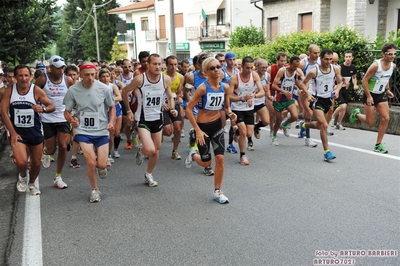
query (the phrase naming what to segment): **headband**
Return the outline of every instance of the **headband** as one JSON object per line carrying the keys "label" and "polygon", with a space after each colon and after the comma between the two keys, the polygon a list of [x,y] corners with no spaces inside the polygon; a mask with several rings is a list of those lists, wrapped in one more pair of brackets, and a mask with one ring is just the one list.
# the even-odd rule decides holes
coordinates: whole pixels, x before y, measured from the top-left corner
{"label": "headband", "polygon": [[97,70],[96,66],[93,64],[85,64],[81,66],[80,66],[79,70],[81,71],[87,69],[93,69]]}

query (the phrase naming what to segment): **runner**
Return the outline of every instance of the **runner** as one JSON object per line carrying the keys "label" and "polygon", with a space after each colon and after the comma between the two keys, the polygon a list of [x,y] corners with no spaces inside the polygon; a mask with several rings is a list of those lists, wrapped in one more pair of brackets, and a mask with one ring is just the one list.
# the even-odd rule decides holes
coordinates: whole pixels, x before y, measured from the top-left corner
{"label": "runner", "polygon": [[[42,156],[43,146],[43,137],[41,129],[40,113],[49,113],[54,112],[56,108],[48,98],[43,90],[31,83],[31,72],[28,66],[22,65],[18,65],[14,70],[14,76],[17,83],[12,85],[11,89],[5,90],[2,102],[2,119],[11,136],[11,145],[15,159],[17,171],[19,173],[17,185],[18,192],[25,192],[27,188],[27,183],[31,195],[40,195],[40,189],[34,184],[40,172],[40,161]],[[30,166],[29,173],[27,172],[28,156],[30,156]]]}
{"label": "runner", "polygon": [[[222,204],[229,203],[229,199],[224,195],[221,189],[224,172],[224,155],[225,145],[224,136],[221,119],[221,111],[223,100],[225,105],[225,112],[233,122],[236,120],[236,115],[231,112],[229,97],[229,86],[220,82],[220,69],[221,67],[217,59],[212,58],[206,58],[202,65],[202,72],[207,75],[207,80],[198,87],[192,99],[188,104],[187,109],[187,114],[189,119],[195,130],[196,141],[198,145],[199,155],[194,148],[189,148],[189,154],[185,161],[186,168],[190,168],[193,160],[204,168],[211,164],[211,142],[214,150],[215,162],[214,189],[213,200]],[[199,104],[198,114],[197,118],[193,115],[192,110],[198,102]]]}
{"label": "runner", "polygon": [[[99,177],[103,179],[107,177],[107,163],[108,153],[109,133],[114,130],[113,123],[108,123],[108,114],[110,122],[115,120],[115,114],[114,99],[111,90],[106,85],[95,79],[96,73],[96,66],[89,62],[84,62],[80,67],[80,74],[82,81],[70,87],[64,99],[65,109],[64,115],[67,120],[76,130],[74,141],[79,142],[85,158],[87,167],[87,173],[92,189],[90,197],[90,202],[99,202],[101,199],[96,176],[96,166]],[[72,109],[77,106],[76,114],[72,117]],[[96,156],[95,149],[98,151]]]}
{"label": "runner", "polygon": [[[163,135],[168,136],[172,136],[172,130],[171,121],[173,125],[173,131],[174,135],[172,139],[173,143],[173,148],[171,158],[175,160],[180,160],[181,157],[178,152],[178,147],[180,142],[182,126],[182,117],[178,108],[178,115],[174,117],[169,110],[168,99],[165,99],[165,102],[163,106]],[[181,103],[182,103],[182,89],[184,81],[184,77],[177,72],[178,58],[172,55],[166,58],[167,70],[162,73],[168,75],[171,80],[171,90],[176,107],[179,108]]]}
{"label": "runner", "polygon": [[[129,110],[129,103],[127,96],[132,90],[138,100],[138,108],[135,117],[142,145],[139,149],[136,156],[136,162],[139,166],[143,163],[144,155],[149,155],[149,160],[145,176],[145,181],[151,188],[159,185],[153,178],[152,174],[159,156],[159,151],[161,144],[163,120],[162,117],[162,101],[165,93],[168,100],[169,110],[174,117],[178,115],[171,91],[171,81],[169,76],[165,75],[161,72],[161,57],[157,54],[153,54],[148,57],[148,68],[146,72],[138,76],[128,85],[123,90],[123,95],[125,107]],[[127,111],[130,121],[134,120],[133,114],[131,110]]]}
{"label": "runner", "polygon": [[236,114],[237,118],[236,124],[239,131],[239,136],[238,140],[240,152],[240,163],[243,165],[249,165],[250,163],[247,156],[245,155],[246,141],[246,137],[252,136],[254,128],[254,98],[259,98],[265,95],[260,79],[259,75],[253,71],[254,61],[251,57],[247,56],[242,59],[242,72],[237,74],[231,78],[229,83],[230,89],[230,99],[232,102],[232,111]]}
{"label": "runner", "polygon": [[43,113],[41,117],[42,121],[45,143],[45,147],[43,151],[42,163],[43,167],[47,168],[50,167],[51,163],[50,155],[54,154],[58,147],[57,165],[54,180],[54,186],[60,189],[67,188],[67,184],[62,180],[61,175],[67,156],[67,152],[70,148],[71,134],[71,126],[66,120],[64,116],[65,107],[63,103],[63,100],[68,90],[68,88],[74,84],[73,80],[64,74],[64,71],[66,66],[63,58],[57,55],[53,55],[49,60],[50,72],[44,73],[36,80],[35,84],[43,90],[57,109],[51,113]]}
{"label": "runner", "polygon": [[374,62],[368,69],[362,80],[362,84],[364,89],[364,94],[363,99],[365,114],[361,114],[359,108],[354,109],[354,110],[350,117],[350,122],[354,123],[357,119],[369,126],[373,125],[375,121],[374,109],[376,109],[379,113],[380,121],[378,128],[378,133],[374,150],[375,152],[384,153],[389,153],[382,143],[383,138],[387,128],[390,119],[389,112],[388,98],[394,98],[394,93],[390,91],[389,82],[391,76],[396,68],[396,64],[393,63],[396,56],[396,46],[392,43],[385,43],[382,48],[382,58]]}
{"label": "runner", "polygon": [[[324,152],[324,161],[330,161],[336,158],[334,154],[329,150],[327,134],[328,123],[330,122],[333,106],[333,99],[338,97],[341,86],[342,78],[340,74],[340,67],[331,64],[332,61],[333,51],[325,49],[320,52],[320,65],[318,65],[311,70],[307,72],[307,74],[301,85],[304,92],[302,97],[307,96],[310,100],[310,96],[305,91],[310,83],[310,81],[315,84],[315,93],[314,97],[315,99],[312,105],[313,114],[318,121],[300,123],[301,129],[311,128],[320,129],[320,136]],[[335,87],[335,80],[336,79],[337,84]]]}

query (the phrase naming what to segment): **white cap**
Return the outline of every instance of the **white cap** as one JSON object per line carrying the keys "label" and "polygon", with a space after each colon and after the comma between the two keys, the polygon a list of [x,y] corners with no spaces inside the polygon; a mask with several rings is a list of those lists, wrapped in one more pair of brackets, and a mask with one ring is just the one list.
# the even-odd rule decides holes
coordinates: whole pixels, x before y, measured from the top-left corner
{"label": "white cap", "polygon": [[62,57],[55,55],[51,57],[49,61],[49,65],[52,65],[56,67],[56,68],[60,68],[64,66],[66,66],[64,59]]}

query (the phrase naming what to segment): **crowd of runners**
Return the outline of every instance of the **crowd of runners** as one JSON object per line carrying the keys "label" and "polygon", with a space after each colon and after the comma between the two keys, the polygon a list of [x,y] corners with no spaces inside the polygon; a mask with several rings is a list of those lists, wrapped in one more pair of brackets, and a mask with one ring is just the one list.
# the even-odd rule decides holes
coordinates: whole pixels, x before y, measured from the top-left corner
{"label": "crowd of runners", "polygon": [[[251,163],[245,152],[254,150],[253,136],[259,140],[261,128],[269,126],[271,145],[279,146],[278,131],[282,130],[284,136],[289,137],[288,129],[293,126],[299,129],[298,137],[304,140],[305,146],[313,148],[318,147],[309,134],[311,128],[319,130],[323,151],[323,159],[328,162],[336,158],[329,148],[328,136],[334,134],[333,129],[344,130],[342,123],[349,100],[349,88],[359,89],[356,66],[352,63],[354,56],[352,50],[344,53],[345,62],[338,64],[338,55],[329,49],[323,49],[312,43],[303,55],[289,57],[283,52],[278,52],[275,63],[259,58],[246,57],[239,59],[231,52],[213,55],[203,52],[195,56],[191,65],[188,60],[179,61],[173,54],[164,59],[157,54],[151,54],[144,51],[139,54],[138,61],[125,59],[108,64],[104,62],[86,61],[79,65],[67,65],[63,58],[56,55],[51,57],[47,66],[39,62],[34,70],[24,65],[2,67],[1,73],[0,93],[2,121],[8,132],[8,139],[12,149],[12,159],[18,171],[17,189],[21,192],[28,190],[33,195],[39,195],[40,191],[35,184],[41,167],[48,168],[53,160],[57,164],[53,185],[62,190],[69,186],[62,180],[62,171],[67,161],[72,168],[81,168],[76,154],[84,154],[86,170],[91,187],[90,202],[99,202],[101,198],[97,178],[107,178],[107,169],[121,156],[119,151],[123,133],[126,150],[136,149],[136,164],[141,165],[148,159],[143,181],[151,187],[159,186],[152,174],[158,160],[163,138],[172,136],[171,159],[182,160],[188,169],[195,162],[202,167],[205,175],[214,177],[213,200],[222,204],[230,202],[221,190],[225,166],[224,153],[238,154],[238,162],[245,166]],[[363,102],[365,115],[357,107],[349,118],[352,123],[358,120],[370,126],[375,122],[375,108],[380,116],[377,138],[373,151],[381,153],[388,153],[382,142],[389,120],[389,108],[387,99],[393,97],[389,84],[389,80],[396,66],[393,62],[396,55],[396,46],[390,42],[382,46],[382,58],[372,63],[361,82],[364,92]],[[178,146],[186,135],[189,139],[189,148]],[[185,135],[184,124],[186,118],[193,128]],[[212,157],[216,161],[213,168]],[[57,158],[52,157],[57,151]],[[335,99],[338,105],[335,110]],[[225,134],[229,137],[226,143]]]}

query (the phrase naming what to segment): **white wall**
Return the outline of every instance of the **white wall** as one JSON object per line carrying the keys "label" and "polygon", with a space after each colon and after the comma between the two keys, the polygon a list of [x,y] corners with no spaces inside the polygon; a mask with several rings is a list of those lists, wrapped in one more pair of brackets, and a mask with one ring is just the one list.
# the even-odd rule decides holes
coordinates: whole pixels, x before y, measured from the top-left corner
{"label": "white wall", "polygon": [[[235,28],[239,26],[250,26],[250,19],[252,24],[256,27],[262,27],[262,14],[261,10],[257,9],[254,5],[250,3],[250,0],[233,0],[231,3],[232,12],[232,16],[231,29],[234,31]],[[256,3],[259,7],[263,8],[263,2],[261,1]]]}
{"label": "white wall", "polygon": [[335,1],[331,1],[330,18],[330,29],[333,30],[336,26],[341,25],[346,25],[347,11],[347,0],[333,0]]}
{"label": "white wall", "polygon": [[367,4],[366,17],[367,18],[365,22],[365,35],[369,41],[373,41],[376,39],[377,29],[378,8],[379,6],[377,2],[380,0],[376,0],[374,4]]}
{"label": "white wall", "polygon": [[398,13],[400,8],[400,1],[398,0],[389,0],[388,8],[387,21],[386,36],[388,36],[389,32],[393,30],[394,31],[396,32],[397,30]]}

